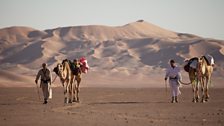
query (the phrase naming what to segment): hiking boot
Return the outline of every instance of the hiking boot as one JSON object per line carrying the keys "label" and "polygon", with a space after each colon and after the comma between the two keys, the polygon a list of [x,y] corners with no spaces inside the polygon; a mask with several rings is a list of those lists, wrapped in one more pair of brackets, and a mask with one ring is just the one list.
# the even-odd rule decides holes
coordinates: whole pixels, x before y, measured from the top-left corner
{"label": "hiking boot", "polygon": [[171,102],[172,103],[176,102],[175,101],[173,96]]}
{"label": "hiking boot", "polygon": [[47,104],[48,103],[46,99],[43,104]]}
{"label": "hiking boot", "polygon": [[176,95],[175,98],[175,102],[178,103],[178,100]]}

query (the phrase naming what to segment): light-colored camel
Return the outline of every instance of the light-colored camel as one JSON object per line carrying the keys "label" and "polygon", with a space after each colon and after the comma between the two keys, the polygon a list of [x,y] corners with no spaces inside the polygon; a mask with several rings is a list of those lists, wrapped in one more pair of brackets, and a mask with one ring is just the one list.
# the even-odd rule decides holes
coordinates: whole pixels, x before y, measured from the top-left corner
{"label": "light-colored camel", "polygon": [[[213,67],[212,65],[208,65],[204,56],[201,56],[203,57],[197,59],[198,61],[196,68],[196,69],[189,67],[189,71],[188,71],[190,82],[189,84],[192,84],[193,94],[193,98],[192,102],[198,102],[200,97],[199,96],[199,89],[201,85],[202,96],[202,98],[201,102],[209,101],[208,100],[209,96],[208,92],[209,86],[210,81],[211,83],[211,76],[213,71]],[[184,84],[183,82],[180,83]]]}
{"label": "light-colored camel", "polygon": [[189,70],[188,75],[189,73],[189,77],[192,87],[193,94],[193,98],[192,102],[198,102],[199,98],[199,87],[200,81],[199,83],[200,80],[197,75],[197,69],[191,68],[190,66]]}
{"label": "light-colored camel", "polygon": [[213,66],[208,64],[204,56],[203,56],[199,59],[197,71],[198,75],[198,79],[200,80],[201,84],[202,93],[202,97],[201,102],[203,102],[208,101],[209,97],[209,92],[208,94],[209,87],[209,83],[211,83],[211,77],[213,70]]}
{"label": "light-colored camel", "polygon": [[58,75],[60,78],[62,85],[64,88],[64,94],[65,98],[64,99],[64,103],[70,103],[72,102],[73,94],[73,85],[74,75],[73,75],[69,65],[68,61],[64,61],[63,63],[59,63],[57,66]]}
{"label": "light-colored camel", "polygon": [[[58,76],[59,76],[61,81],[64,88],[64,92],[65,98],[64,102],[67,103],[69,102],[70,104],[73,100],[73,102],[79,102],[79,90],[80,92],[79,86],[81,82],[81,73],[80,73],[76,75],[74,75],[70,67],[68,60],[64,60],[62,64],[60,62],[57,66],[58,72]],[[75,78],[76,83],[73,83],[74,81]],[[69,96],[69,100],[68,98]]]}

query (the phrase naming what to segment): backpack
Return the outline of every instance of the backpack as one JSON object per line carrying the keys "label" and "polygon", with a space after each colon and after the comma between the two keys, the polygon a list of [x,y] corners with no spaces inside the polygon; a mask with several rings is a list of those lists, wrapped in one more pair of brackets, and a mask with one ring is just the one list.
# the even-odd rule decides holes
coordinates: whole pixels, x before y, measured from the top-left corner
{"label": "backpack", "polygon": [[190,68],[190,64],[195,60],[198,60],[198,58],[196,57],[193,58],[192,57],[184,67],[184,70],[187,72],[189,72]]}
{"label": "backpack", "polygon": [[71,70],[74,75],[77,75],[81,73],[80,65],[79,64],[75,64],[70,60],[68,60],[70,67]]}

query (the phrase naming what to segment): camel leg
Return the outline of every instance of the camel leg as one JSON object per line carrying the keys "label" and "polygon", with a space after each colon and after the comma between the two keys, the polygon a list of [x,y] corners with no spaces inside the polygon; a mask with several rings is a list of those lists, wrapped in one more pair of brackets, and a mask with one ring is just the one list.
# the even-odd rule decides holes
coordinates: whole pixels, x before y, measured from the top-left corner
{"label": "camel leg", "polygon": [[76,86],[75,87],[75,101],[78,102],[79,102],[79,94],[80,90],[79,87],[81,80],[80,74],[79,76],[75,76],[77,77],[75,78],[77,82]]}
{"label": "camel leg", "polygon": [[195,82],[193,84],[193,88],[194,94],[193,101],[191,101],[195,103],[198,102],[199,98],[199,81],[200,80],[196,79],[192,82]]}
{"label": "camel leg", "polygon": [[79,94],[80,90],[79,86],[81,81],[81,79],[80,77],[77,81],[77,85],[76,89],[77,93],[77,102],[79,102]]}
{"label": "camel leg", "polygon": [[196,83],[192,83],[192,88],[193,94],[193,98],[192,102],[196,102]]}
{"label": "camel leg", "polygon": [[201,101],[202,103],[205,102],[205,87],[204,76],[201,80],[201,85],[202,97]]}
{"label": "camel leg", "polygon": [[64,94],[65,98],[64,99],[64,103],[67,104],[68,102],[68,97],[69,83],[67,81],[66,84],[64,87]]}
{"label": "camel leg", "polygon": [[196,86],[196,93],[195,91],[196,95],[195,93],[196,97],[195,98],[196,102],[198,102],[200,97],[199,96],[199,81],[197,79]]}
{"label": "camel leg", "polygon": [[209,92],[208,94],[209,88],[209,84],[211,84],[211,78],[213,70],[213,66],[209,66],[207,70],[207,76],[208,76],[206,88],[206,101],[208,101],[209,97]]}
{"label": "camel leg", "polygon": [[73,103],[72,102],[71,98],[72,100],[72,94],[73,94],[72,90],[72,86],[70,82],[69,91],[69,103]]}
{"label": "camel leg", "polygon": [[72,103],[72,100],[74,96],[73,90],[74,84],[73,86],[74,76],[71,76],[70,84],[69,88],[70,86],[69,91],[69,103]]}
{"label": "camel leg", "polygon": [[209,82],[211,78],[209,77],[206,78],[205,92],[205,101],[207,102],[209,98],[208,89],[209,88],[208,85],[209,87]]}
{"label": "camel leg", "polygon": [[77,83],[75,87],[75,100],[74,98],[75,102],[79,102],[78,95],[78,89],[77,91],[78,87],[77,89],[78,82],[75,83]]}
{"label": "camel leg", "polygon": [[196,103],[197,101],[198,103],[199,97],[199,88],[198,84],[199,86],[198,81],[195,81],[192,86],[193,90],[193,98],[192,102]]}
{"label": "camel leg", "polygon": [[77,83],[75,79],[73,89],[74,98],[73,96],[73,102],[77,102],[76,93],[77,93],[76,88],[77,84],[75,83]]}
{"label": "camel leg", "polygon": [[192,102],[196,102],[196,85],[195,74],[193,69],[190,69],[189,73],[189,77],[192,84],[193,98]]}
{"label": "camel leg", "polygon": [[196,98],[195,93],[196,93],[196,89],[197,88],[193,87],[193,97],[192,102],[196,103],[194,102],[196,102]]}

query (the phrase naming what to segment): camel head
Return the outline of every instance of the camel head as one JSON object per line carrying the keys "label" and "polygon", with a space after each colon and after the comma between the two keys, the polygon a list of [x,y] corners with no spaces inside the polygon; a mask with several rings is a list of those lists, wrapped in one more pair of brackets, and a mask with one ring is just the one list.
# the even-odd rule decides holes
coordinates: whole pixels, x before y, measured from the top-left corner
{"label": "camel head", "polygon": [[58,63],[56,68],[54,69],[57,69],[56,72],[57,70],[57,74],[60,78],[62,82],[62,84],[65,80],[64,75],[64,71],[63,64],[59,63]]}
{"label": "camel head", "polygon": [[198,63],[200,67],[201,65],[201,67],[205,65],[207,66],[208,65],[204,56],[203,56],[199,58]]}
{"label": "camel head", "polygon": [[203,57],[200,57],[198,60],[198,64],[201,65],[202,65],[203,59]]}
{"label": "camel head", "polygon": [[198,66],[199,76],[201,74],[205,74],[207,65],[207,63],[204,57],[203,56],[199,58],[198,62]]}

